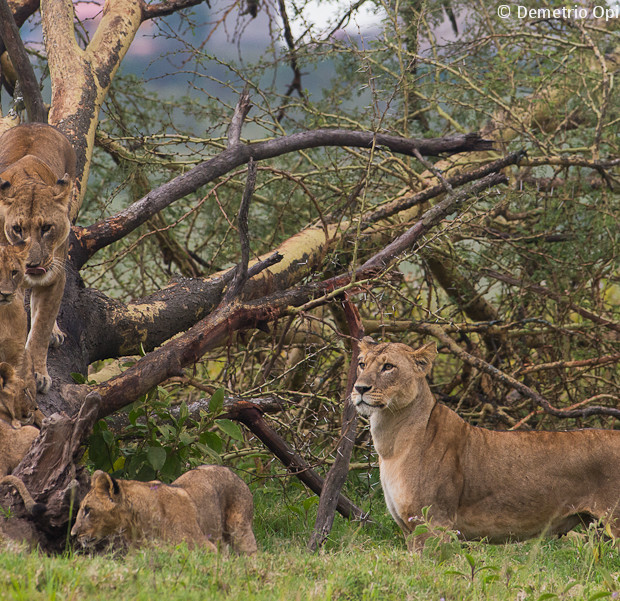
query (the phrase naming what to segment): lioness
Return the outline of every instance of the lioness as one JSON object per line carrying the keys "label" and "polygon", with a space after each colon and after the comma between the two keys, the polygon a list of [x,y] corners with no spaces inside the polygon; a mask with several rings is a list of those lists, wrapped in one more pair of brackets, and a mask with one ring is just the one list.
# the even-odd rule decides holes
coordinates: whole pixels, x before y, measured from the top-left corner
{"label": "lioness", "polygon": [[485,538],[492,543],[525,539],[542,534],[563,534],[580,523],[602,518],[615,536],[620,536],[620,431],[584,430],[565,432],[499,432],[471,426],[450,409],[436,402],[425,379],[436,355],[435,342],[416,350],[399,343],[374,344],[366,337],[360,344],[358,375],[351,398],[358,412],[369,417],[373,442],[379,456],[381,481],[388,509],[404,533],[410,550],[421,550],[428,535],[409,536],[421,521],[423,507],[429,507],[431,525],[455,530],[465,539]]}
{"label": "lioness", "polygon": [[22,389],[11,404],[7,394],[3,400],[11,417],[10,421],[18,420],[22,423],[32,423],[35,410],[36,387],[31,357],[25,346],[28,332],[26,311],[24,305],[24,293],[21,287],[24,277],[29,249],[27,245],[23,243],[19,245],[0,245],[0,361],[5,362],[13,367],[17,376],[23,383]]}
{"label": "lioness", "polygon": [[16,375],[13,367],[6,363],[0,363],[0,477],[9,474],[21,461],[39,434],[39,430],[31,425],[20,426],[19,420],[14,420],[11,411],[16,399],[22,398],[18,395],[23,395],[24,389],[23,381]]}
{"label": "lioness", "polygon": [[91,488],[82,501],[71,533],[82,545],[117,536],[129,544],[138,544],[143,541],[159,539],[172,543],[184,541],[193,546],[198,544],[216,552],[216,543],[222,540],[239,553],[253,554],[257,548],[252,528],[253,502],[251,492],[245,483],[229,469],[221,466],[205,465],[189,471],[169,485],[157,481],[145,482],[115,479],[103,471],[96,471],[91,478]]}
{"label": "lioness", "polygon": [[31,328],[27,343],[34,365],[37,387],[40,392],[47,392],[51,385],[46,363],[49,343],[61,344],[64,336],[55,323],[62,297],[66,278],[64,269],[70,229],[69,213],[72,187],[76,169],[76,156],[67,138],[59,131],[49,125],[33,123],[18,126],[8,130],[0,138],[0,233],[11,245],[30,240],[25,279],[26,286],[32,288],[31,303]]}

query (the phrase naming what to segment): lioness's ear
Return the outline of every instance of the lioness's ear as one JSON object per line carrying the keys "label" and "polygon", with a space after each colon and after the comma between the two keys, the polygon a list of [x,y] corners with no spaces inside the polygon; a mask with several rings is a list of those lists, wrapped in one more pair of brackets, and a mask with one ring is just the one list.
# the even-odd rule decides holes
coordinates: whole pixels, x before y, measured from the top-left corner
{"label": "lioness's ear", "polygon": [[414,361],[426,376],[430,371],[434,360],[437,354],[437,349],[435,341],[433,341],[413,351],[412,352],[412,357]]}
{"label": "lioness's ear", "polygon": [[69,197],[71,178],[67,172],[63,177],[57,180],[55,187],[54,201],[64,203],[69,199]]}
{"label": "lioness's ear", "polygon": [[91,487],[100,494],[106,495],[113,499],[115,495],[118,495],[120,491],[117,481],[107,473],[97,469],[91,478]]}
{"label": "lioness's ear", "polygon": [[15,370],[9,363],[3,362],[0,365],[0,388],[4,388],[9,380],[15,376]]}
{"label": "lioness's ear", "polygon": [[364,336],[359,342],[359,347],[360,351],[364,353],[368,351],[369,349],[378,344],[374,339],[369,336]]}

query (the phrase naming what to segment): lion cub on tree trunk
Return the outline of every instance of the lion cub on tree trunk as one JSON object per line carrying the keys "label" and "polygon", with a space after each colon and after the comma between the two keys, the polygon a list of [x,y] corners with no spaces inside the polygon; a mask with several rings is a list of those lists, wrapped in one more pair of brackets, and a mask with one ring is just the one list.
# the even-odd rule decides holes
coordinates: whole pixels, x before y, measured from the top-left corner
{"label": "lion cub on tree trunk", "polygon": [[82,501],[71,533],[84,545],[107,538],[119,537],[129,544],[158,539],[173,543],[184,541],[191,545],[203,546],[214,551],[218,550],[216,544],[222,540],[239,553],[252,554],[258,549],[252,529],[253,501],[249,487],[228,468],[214,465],[205,465],[189,471],[169,485],[157,481],[145,482],[115,479],[103,471],[96,471],[91,478],[91,488]]}
{"label": "lion cub on tree trunk", "polygon": [[11,245],[29,240],[30,244],[26,268],[25,285],[32,288],[31,301],[31,328],[26,344],[33,360],[37,389],[41,392],[47,392],[52,384],[47,369],[47,353],[50,340],[57,346],[65,339],[55,322],[60,307],[66,278],[65,267],[71,223],[69,217],[72,186],[76,171],[76,156],[71,144],[61,132],[46,124],[34,123],[17,126],[8,130],[0,137],[0,238],[5,238]]}
{"label": "lion cub on tree trunk", "polygon": [[23,381],[16,375],[13,367],[7,363],[0,363],[0,477],[11,473],[24,457],[39,434],[39,430],[31,425],[27,425],[20,427],[14,427],[11,423],[15,409],[10,407],[14,407],[16,399],[20,399],[24,392]]}
{"label": "lion cub on tree trunk", "polygon": [[426,381],[436,354],[435,342],[416,350],[399,343],[375,344],[369,337],[360,342],[358,375],[351,398],[358,412],[369,417],[373,442],[379,456],[381,481],[388,510],[404,532],[410,550],[421,550],[428,535],[410,536],[416,526],[421,523],[422,509],[428,507],[432,526],[457,530],[464,539],[485,539],[494,543],[525,539],[542,534],[564,534],[580,523],[602,518],[615,537],[620,535],[620,431],[582,430],[565,432],[515,431],[492,431],[469,425],[450,409],[436,402]]}
{"label": "lion cub on tree trunk", "polygon": [[19,245],[0,245],[0,361],[8,363],[14,368],[16,377],[22,379],[22,386],[15,386],[16,397],[11,401],[7,394],[1,401],[7,413],[6,420],[16,426],[37,421],[39,426],[42,419],[35,419],[36,403],[36,387],[31,357],[26,348],[27,332],[27,316],[24,304],[24,293],[21,287],[24,277],[29,249],[27,244]]}

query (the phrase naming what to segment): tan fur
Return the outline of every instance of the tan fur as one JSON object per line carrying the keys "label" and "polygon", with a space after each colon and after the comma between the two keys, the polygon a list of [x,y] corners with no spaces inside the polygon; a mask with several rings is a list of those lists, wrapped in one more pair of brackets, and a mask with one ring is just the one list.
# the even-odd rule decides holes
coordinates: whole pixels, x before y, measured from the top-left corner
{"label": "tan fur", "polygon": [[29,353],[26,348],[27,332],[27,316],[24,304],[24,293],[21,287],[24,277],[28,252],[28,244],[14,245],[0,245],[0,361],[8,363],[14,368],[16,376],[22,380],[23,384],[22,388],[14,400],[14,404],[7,403],[5,407],[10,415],[10,422],[17,420],[22,424],[33,423],[36,407],[36,386],[32,361]]}
{"label": "tan fur", "polygon": [[65,136],[53,127],[44,124],[34,123],[14,127],[0,136],[0,234],[11,244],[30,241],[25,280],[25,285],[32,288],[31,303],[32,324],[27,343],[34,365],[37,387],[40,392],[47,392],[51,385],[46,363],[49,343],[61,344],[64,337],[55,323],[64,289],[65,279],[64,263],[66,259],[70,226],[69,214],[72,185],[75,175],[76,160],[74,151]]}
{"label": "tan fur", "polygon": [[92,477],[90,490],[82,501],[71,533],[83,544],[117,536],[130,545],[149,540],[162,540],[172,543],[184,541],[193,546],[197,545],[216,551],[219,540],[231,544],[234,550],[240,553],[253,554],[256,550],[256,543],[252,529],[253,499],[248,487],[238,476],[225,467],[204,465],[189,471],[169,485],[156,481],[146,482],[115,480],[106,472],[96,471]]}
{"label": "tan fur", "polygon": [[5,485],[10,485],[14,487],[20,495],[25,508],[28,513],[32,514],[36,504],[32,496],[21,479],[12,475],[7,475],[0,479],[0,486]]}
{"label": "tan fur", "polygon": [[584,430],[565,432],[499,432],[471,426],[450,409],[436,402],[426,381],[436,354],[434,342],[416,350],[401,343],[371,344],[365,339],[360,344],[358,376],[351,398],[359,413],[369,416],[372,438],[380,460],[380,476],[388,509],[408,539],[410,549],[421,550],[427,536],[409,536],[421,520],[423,507],[428,507],[432,526],[457,530],[464,539],[486,539],[491,542],[526,539],[542,534],[552,535],[565,533],[580,523],[602,518],[615,536],[620,536],[620,431]]}
{"label": "tan fur", "polygon": [[16,399],[20,399],[24,392],[24,385],[22,380],[16,376],[13,367],[6,363],[0,363],[0,477],[7,475],[19,464],[39,434],[39,430],[31,425],[21,426],[19,422],[12,417],[11,411],[18,411]]}

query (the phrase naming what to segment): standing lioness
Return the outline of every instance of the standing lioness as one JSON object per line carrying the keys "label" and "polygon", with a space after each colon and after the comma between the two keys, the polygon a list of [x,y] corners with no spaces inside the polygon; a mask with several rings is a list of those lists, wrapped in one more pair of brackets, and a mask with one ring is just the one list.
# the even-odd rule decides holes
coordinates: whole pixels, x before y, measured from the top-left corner
{"label": "standing lioness", "polygon": [[5,132],[0,138],[0,243],[5,238],[11,245],[29,241],[29,248],[24,285],[32,288],[31,301],[31,328],[26,345],[33,360],[37,387],[40,392],[47,392],[51,385],[46,363],[48,347],[51,337],[56,344],[62,343],[63,335],[55,324],[65,285],[65,266],[70,228],[69,212],[72,186],[76,169],[76,157],[70,143],[62,133],[49,125],[33,123],[15,127]]}
{"label": "standing lioness", "polygon": [[253,500],[248,486],[228,468],[214,465],[205,465],[189,471],[169,485],[157,481],[145,482],[115,479],[103,471],[96,471],[91,478],[91,488],[82,501],[71,534],[84,544],[118,536],[126,543],[135,544],[147,540],[162,540],[172,543],[185,542],[215,550],[219,540],[229,544],[239,553],[253,554],[257,548],[252,528]]}
{"label": "standing lioness", "polygon": [[426,381],[436,354],[434,342],[416,350],[399,343],[374,344],[365,339],[360,344],[358,375],[351,398],[359,413],[369,416],[373,442],[379,456],[381,481],[388,509],[405,534],[410,549],[420,550],[426,538],[409,536],[421,520],[423,507],[428,507],[432,525],[456,530],[466,539],[485,538],[492,542],[526,539],[541,534],[563,534],[579,524],[601,518],[608,524],[614,536],[620,536],[620,431],[584,430],[565,432],[499,432],[471,426],[450,409],[436,402]]}

